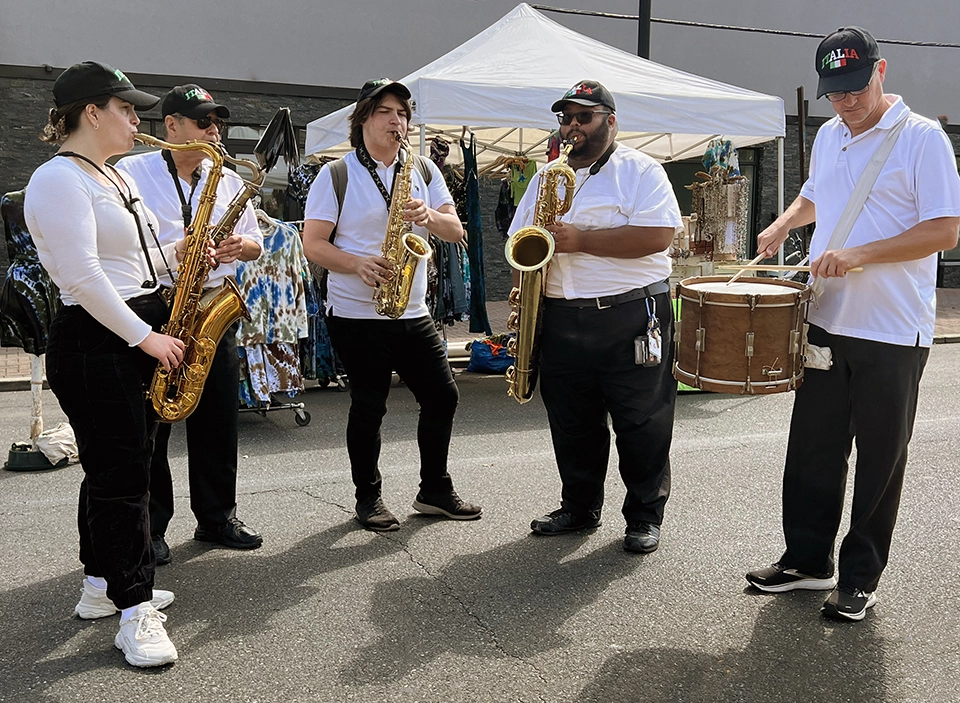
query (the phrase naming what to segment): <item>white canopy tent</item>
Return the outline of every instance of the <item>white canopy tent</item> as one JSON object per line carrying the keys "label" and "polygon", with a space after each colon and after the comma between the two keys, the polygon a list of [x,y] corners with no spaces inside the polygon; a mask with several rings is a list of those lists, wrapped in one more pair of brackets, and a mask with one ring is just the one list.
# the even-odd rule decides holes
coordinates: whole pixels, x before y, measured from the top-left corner
{"label": "white canopy tent", "polygon": [[[549,106],[579,79],[599,80],[615,95],[620,142],[639,149],[662,162],[699,156],[712,138],[722,136],[740,147],[784,137],[785,121],[782,100],[666,67],[583,36],[553,21],[523,3],[486,30],[426,66],[400,79],[411,91],[414,110],[409,141],[424,153],[426,140],[439,133],[458,139],[467,127],[477,136],[480,165],[502,154],[544,158],[542,145],[557,124]],[[306,154],[341,155],[347,151],[348,117],[355,105],[349,105],[307,125]]]}

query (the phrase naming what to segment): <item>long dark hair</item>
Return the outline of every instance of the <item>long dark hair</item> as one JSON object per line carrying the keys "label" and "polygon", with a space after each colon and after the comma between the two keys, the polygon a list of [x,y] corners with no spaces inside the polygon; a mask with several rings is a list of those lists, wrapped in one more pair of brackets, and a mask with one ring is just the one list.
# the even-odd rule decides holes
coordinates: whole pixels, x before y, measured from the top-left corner
{"label": "long dark hair", "polygon": [[405,112],[409,124],[412,117],[412,110],[410,101],[402,96],[387,90],[382,90],[378,95],[368,98],[358,103],[354,111],[349,118],[350,128],[350,145],[356,148],[363,143],[362,125],[376,110],[388,94],[393,95],[400,101]]}
{"label": "long dark hair", "polygon": [[105,109],[112,96],[104,95],[84,99],[59,108],[50,108],[48,115],[48,122],[40,136],[41,141],[52,143],[59,143],[63,141],[74,131],[78,128],[80,117],[87,105],[92,104],[101,109]]}

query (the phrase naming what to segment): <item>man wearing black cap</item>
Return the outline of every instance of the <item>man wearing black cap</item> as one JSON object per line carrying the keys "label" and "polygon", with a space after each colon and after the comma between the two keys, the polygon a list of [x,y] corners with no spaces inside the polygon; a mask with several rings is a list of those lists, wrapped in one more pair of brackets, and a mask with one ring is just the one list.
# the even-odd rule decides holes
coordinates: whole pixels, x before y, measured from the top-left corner
{"label": "man wearing black cap", "polygon": [[[186,420],[191,508],[197,520],[195,539],[238,549],[254,549],[262,545],[261,535],[236,518],[236,491],[238,456],[238,402],[239,372],[235,326],[227,330],[219,344],[198,407]],[[162,244],[180,238],[196,210],[211,164],[202,151],[163,150],[122,158],[117,167],[134,177],[145,202],[160,220],[159,238]],[[177,85],[162,98],[161,107],[168,143],[181,144],[194,140],[218,143],[229,110],[197,84]],[[160,423],[152,463],[150,515],[152,536],[158,565],[170,562],[170,551],[164,536],[174,511],[172,479],[167,454],[171,424]],[[221,286],[225,277],[235,275],[237,262],[257,259],[261,253],[262,239],[252,205],[248,202],[235,230],[217,249],[219,267],[210,271],[205,286],[211,288]],[[239,176],[224,168],[210,224],[217,223],[242,185]],[[173,285],[167,274],[160,277],[163,285]]]}
{"label": "man wearing black cap", "polygon": [[[540,390],[547,411],[562,487],[561,508],[531,521],[532,531],[545,536],[599,527],[610,445],[608,412],[616,432],[620,474],[628,492],[621,510],[626,520],[625,550],[644,554],[658,549],[664,509],[670,491],[670,453],[677,383],[671,378],[673,316],[667,281],[672,268],[667,250],[682,221],[677,201],[664,169],[647,155],[616,143],[617,125],[614,97],[601,83],[587,80],[577,83],[551,106],[559,121],[562,140],[576,140],[568,161],[577,174],[572,208],[556,224],[548,227],[557,245],[546,280],[541,341]],[[511,226],[511,233],[533,222],[539,186],[535,182],[526,191]]]}
{"label": "man wearing black cap", "polygon": [[426,307],[426,264],[418,265],[406,311],[397,320],[378,316],[373,300],[375,288],[394,276],[390,262],[381,257],[395,177],[405,160],[413,157],[410,198],[403,208],[403,221],[413,223],[415,233],[425,238],[431,233],[444,241],[457,242],[463,238],[463,228],[441,174],[432,162],[401,151],[398,137],[405,137],[411,115],[410,92],[402,83],[381,79],[365,82],[350,120],[350,143],[356,150],[320,172],[308,195],[305,211],[304,246],[306,257],[329,270],[326,314],[332,343],[344,365],[351,384],[351,403],[347,426],[347,446],[356,493],[356,516],[361,525],[376,532],[399,529],[399,521],[382,501],[379,462],[381,440],[380,429],[394,369],[413,393],[420,407],[417,437],[420,456],[420,490],[413,504],[419,512],[461,520],[480,518],[482,508],[459,499],[446,468],[453,421],[459,397],[442,342]]}
{"label": "man wearing black cap", "polygon": [[[888,558],[917,405],[918,388],[934,332],[936,252],[956,246],[960,221],[960,183],[952,146],[938,123],[911,112],[899,95],[883,94],[887,66],[872,35],[860,27],[845,27],[827,36],[817,49],[818,97],[827,96],[837,115],[820,128],[812,152],[809,177],[791,207],[758,237],[758,250],[772,257],[791,229],[817,221],[809,253],[817,303],[808,311],[809,344],[819,348],[818,363],[807,362],[804,382],[796,394],[784,473],[783,520],[786,550],[774,565],[747,573],[747,582],[762,591],[781,592],[797,589],[833,591],[821,608],[825,616],[858,621],[876,602],[875,590]],[[857,460],[850,529],[842,541],[835,570],[834,547],[842,517],[849,456],[855,437]]]}

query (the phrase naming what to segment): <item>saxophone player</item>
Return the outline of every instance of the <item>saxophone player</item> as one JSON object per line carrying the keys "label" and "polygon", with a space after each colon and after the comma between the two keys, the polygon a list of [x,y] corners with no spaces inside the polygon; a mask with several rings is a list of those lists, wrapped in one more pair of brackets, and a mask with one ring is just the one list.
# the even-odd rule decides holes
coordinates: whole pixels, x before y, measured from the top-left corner
{"label": "saxophone player", "polygon": [[[394,174],[408,173],[410,198],[404,205],[402,220],[413,223],[420,237],[432,233],[444,241],[458,242],[464,234],[452,199],[435,164],[418,158],[416,168],[401,168],[413,155],[401,150],[398,138],[405,137],[411,116],[410,91],[400,83],[381,78],[364,84],[350,119],[350,141],[355,151],[320,171],[308,195],[305,212],[304,247],[307,258],[329,270],[326,316],[331,340],[350,378],[351,404],[347,424],[346,437],[356,500],[356,518],[364,528],[375,531],[398,530],[400,522],[382,501],[379,462],[381,443],[380,429],[394,369],[413,393],[420,407],[417,437],[420,456],[420,488],[413,505],[419,512],[462,520],[480,518],[482,508],[459,499],[447,470],[447,456],[459,394],[443,346],[425,305],[426,266],[416,267],[407,309],[397,320],[378,316],[373,296],[376,287],[387,284],[395,274],[392,263],[381,256],[390,214],[391,193],[399,191]],[[334,179],[347,183],[339,192]]]}
{"label": "saxophone player", "polygon": [[[551,106],[559,119],[561,139],[575,142],[568,161],[576,176],[572,207],[555,223],[545,227],[554,236],[556,252],[546,277],[541,339],[540,392],[546,408],[562,485],[561,508],[531,521],[531,531],[545,536],[599,527],[610,445],[608,412],[616,433],[620,473],[627,490],[622,512],[626,520],[625,550],[643,553],[657,550],[663,513],[670,486],[669,452],[672,438],[676,385],[671,375],[673,315],[667,280],[672,267],[666,252],[681,221],[678,203],[663,168],[647,155],[616,143],[617,121],[613,95],[597,81],[579,81]],[[517,207],[510,234],[532,223],[543,168]]]}
{"label": "saxophone player", "polygon": [[[237,549],[256,549],[262,544],[262,535],[236,518],[236,490],[238,459],[238,399],[239,373],[235,324],[226,331],[218,346],[197,408],[186,420],[189,484],[192,510],[197,520],[195,539]],[[125,157],[117,166],[135,180],[144,199],[160,221],[159,236],[161,244],[181,238],[196,211],[211,163],[201,151],[162,150]],[[194,140],[218,143],[230,112],[197,84],[178,85],[163,96],[161,104],[167,143],[182,144]],[[172,557],[164,535],[174,512],[172,479],[167,453],[171,424],[159,424],[151,468],[150,529],[158,564],[168,564]],[[263,241],[252,205],[248,202],[234,232],[223,240],[215,252],[219,266],[211,270],[205,286],[219,287],[225,277],[236,274],[236,262],[256,259],[260,256]],[[225,168],[217,189],[217,197],[211,222],[217,222],[242,186],[240,178]],[[160,279],[165,286],[173,285],[167,274]]]}
{"label": "saxophone player", "polygon": [[25,194],[24,216],[40,260],[60,290],[62,305],[51,325],[45,364],[49,384],[75,432],[84,476],[79,492],[78,523],[83,586],[75,612],[82,619],[106,618],[121,611],[120,626],[114,642],[131,665],[143,668],[176,662],[178,655],[163,626],[167,616],[159,611],[174,601],[174,593],[153,589],[155,564],[147,532],[151,436],[156,422],[143,399],[157,361],[167,368],[179,366],[185,349],[181,340],[158,332],[169,314],[158,290],[156,270],[184,253],[182,236],[159,251],[147,244],[154,219],[140,198],[135,184],[107,164],[107,159],[131,150],[139,121],[135,108],[151,109],[159,99],[136,89],[121,71],[102,63],[88,61],[67,68],[53,84],[54,105],[42,141],[61,145],[57,155],[34,171]]}

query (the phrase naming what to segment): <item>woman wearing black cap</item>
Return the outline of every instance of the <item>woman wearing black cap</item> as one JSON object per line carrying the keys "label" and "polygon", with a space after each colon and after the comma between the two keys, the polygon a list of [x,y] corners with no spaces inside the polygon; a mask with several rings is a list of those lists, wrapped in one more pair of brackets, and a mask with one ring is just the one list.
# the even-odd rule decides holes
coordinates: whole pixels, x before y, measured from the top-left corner
{"label": "woman wearing black cap", "polygon": [[55,109],[51,109],[42,140],[62,145],[55,157],[38,168],[30,179],[25,195],[25,218],[42,263],[59,288],[63,306],[52,324],[46,359],[48,381],[75,432],[85,476],[80,487],[78,519],[80,550],[85,576],[76,615],[87,620],[123,612],[115,644],[133,666],[157,666],[175,661],[178,655],[163,626],[166,617],[157,611],[173,602],[173,593],[153,590],[154,562],[148,527],[149,468],[155,422],[145,406],[145,388],[158,361],[168,368],[179,364],[184,354],[180,340],[158,333],[168,311],[157,290],[156,268],[182,253],[183,241],[160,249],[149,247],[152,215],[141,204],[135,185],[105,163],[108,158],[131,150],[139,121],[135,108],[152,108],[159,99],[137,90],[121,72],[102,63],[85,62],[70,67],[54,82]]}

